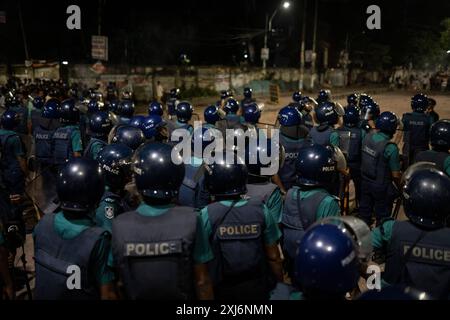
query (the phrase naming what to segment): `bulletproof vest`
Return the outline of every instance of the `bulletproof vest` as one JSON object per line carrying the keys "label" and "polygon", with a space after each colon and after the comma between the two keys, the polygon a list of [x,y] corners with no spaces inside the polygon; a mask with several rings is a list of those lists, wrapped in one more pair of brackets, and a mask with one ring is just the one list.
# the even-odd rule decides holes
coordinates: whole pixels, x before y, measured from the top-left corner
{"label": "bulletproof vest", "polygon": [[53,135],[53,146],[54,150],[53,151],[54,163],[59,165],[64,163],[73,157],[72,143],[71,136],[72,138],[72,133],[74,129],[71,127],[65,126],[67,127],[61,127],[56,130]]}
{"label": "bulletproof vest", "polygon": [[440,152],[428,150],[429,151],[424,151],[419,153],[415,158],[415,162],[430,162],[435,164],[439,170],[445,173],[445,164],[446,160],[450,157],[450,154],[446,152]]}
{"label": "bulletproof vest", "polygon": [[310,135],[314,143],[319,145],[326,146],[330,145],[330,139],[331,135],[334,131],[334,129],[328,126],[323,130],[319,130],[319,127],[315,127],[310,130]]}
{"label": "bulletproof vest", "polygon": [[235,129],[240,128],[241,124],[241,118],[239,115],[233,114],[229,114],[225,117],[227,124],[227,128],[230,129]]}
{"label": "bulletproof vest", "polygon": [[247,196],[248,196],[252,199],[259,199],[257,200],[263,203],[267,203],[270,197],[278,187],[278,186],[272,183],[268,182],[267,183],[255,184],[247,184]]}
{"label": "bulletproof vest", "polygon": [[2,174],[3,179],[7,180],[8,182],[13,183],[19,179],[23,178],[23,173],[21,169],[20,164],[13,152],[13,151],[8,142],[10,138],[19,136],[15,133],[7,133],[9,134],[0,135],[1,152],[0,171]]}
{"label": "bulletproof vest", "polygon": [[202,208],[206,206],[209,202],[209,194],[205,188],[204,183],[203,166],[195,167],[190,164],[185,164],[185,176],[181,186],[179,190],[178,199],[178,203],[182,206],[190,207],[195,208]]}
{"label": "bulletproof vest", "polygon": [[33,134],[35,146],[35,153],[36,159],[45,164],[50,164],[53,162],[52,143],[52,139],[54,131],[44,129],[40,126],[37,126],[34,130]]}
{"label": "bulletproof vest", "polygon": [[40,126],[40,121],[42,117],[41,116],[41,110],[35,109],[33,110],[32,110],[30,114],[31,118],[32,130],[33,131]]}
{"label": "bulletproof vest", "polygon": [[392,179],[388,161],[385,159],[384,154],[386,146],[391,142],[387,140],[376,142],[372,139],[375,133],[369,133],[365,138],[363,142],[362,148],[361,159],[361,174],[362,178],[377,184],[382,185],[390,183]]}
{"label": "bulletproof vest", "polygon": [[249,200],[245,206],[231,208],[218,202],[208,205],[207,209],[209,218],[212,228],[212,247],[214,255],[214,259],[208,265],[211,278],[216,285],[238,278],[242,278],[242,282],[265,276],[266,271],[266,265],[263,234],[266,227],[265,222],[265,218],[262,203],[256,200]]}
{"label": "bulletproof vest", "polygon": [[244,109],[248,106],[255,102],[255,100],[250,98],[250,99],[245,98],[245,100],[244,98],[241,102],[241,108]]}
{"label": "bulletproof vest", "polygon": [[26,107],[22,106],[17,106],[19,107],[11,107],[10,109],[16,112],[18,116],[19,119],[19,123],[17,127],[16,132],[22,134],[28,134],[28,110]]}
{"label": "bulletproof vest", "polygon": [[[54,214],[49,214],[44,216],[35,229],[35,256],[36,276],[35,299],[40,300],[82,300],[93,299],[97,300],[100,298],[96,283],[95,276],[96,270],[92,270],[92,262],[91,257],[93,252],[102,236],[109,233],[100,228],[92,227],[87,229],[73,239],[63,239],[56,232],[54,226]],[[73,273],[70,266],[78,266],[81,273],[81,288],[70,290],[67,286],[68,279]]]}
{"label": "bulletproof vest", "polygon": [[429,136],[430,127],[430,123],[428,115],[424,114],[406,113],[403,118],[405,135],[404,136],[404,141],[405,145],[412,147],[424,147],[428,148]]}
{"label": "bulletproof vest", "polygon": [[361,150],[362,138],[361,129],[357,128],[342,127],[337,130],[340,138],[340,142],[339,146],[342,151],[346,156],[347,161],[350,163],[356,163],[361,161]]}
{"label": "bulletproof vest", "polygon": [[95,144],[100,144],[102,148],[108,144],[104,141],[103,140],[92,137],[91,138],[88,144],[88,145],[84,151],[84,152],[83,156],[94,160],[93,148]]}
{"label": "bulletproof vest", "polygon": [[302,111],[303,116],[302,120],[305,126],[310,130],[313,128],[314,128],[314,122],[312,117],[310,113],[303,113]]}
{"label": "bulletproof vest", "polygon": [[283,165],[279,170],[278,174],[286,190],[290,189],[296,182],[297,180],[296,170],[295,163],[297,159],[299,151],[307,142],[307,140],[297,141],[291,141],[287,139],[284,135],[280,134],[280,144],[284,147],[285,151],[285,160]]}
{"label": "bulletproof vest", "polygon": [[316,222],[317,216],[317,209],[321,203],[329,194],[320,191],[315,193],[309,197],[301,199],[300,194],[300,189],[294,188],[288,191],[285,202],[281,222],[283,226],[283,248],[290,258],[295,258],[298,245],[305,232],[312,224]]}
{"label": "bulletproof vest", "polygon": [[173,207],[162,215],[151,217],[141,215],[134,211],[124,213],[113,220],[113,254],[123,280],[127,297],[131,299],[185,300],[193,298],[193,261],[192,256],[197,224],[197,216],[192,208],[182,207]]}
{"label": "bulletproof vest", "polygon": [[[409,221],[398,222],[396,221],[393,228],[391,241],[389,242],[387,256],[384,278],[389,284],[400,284],[409,286],[426,292],[436,299],[443,299],[447,300],[450,290],[450,229],[446,228],[430,231],[421,230]],[[411,247],[413,247],[409,256],[407,256]],[[414,245],[420,237],[422,237],[415,246]]]}

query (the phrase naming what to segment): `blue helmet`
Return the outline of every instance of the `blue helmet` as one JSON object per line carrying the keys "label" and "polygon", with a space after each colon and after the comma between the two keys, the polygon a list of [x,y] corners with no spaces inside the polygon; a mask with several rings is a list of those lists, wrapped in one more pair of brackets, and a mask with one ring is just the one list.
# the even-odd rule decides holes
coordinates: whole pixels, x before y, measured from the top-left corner
{"label": "blue helmet", "polygon": [[133,150],[124,144],[117,143],[115,144],[107,145],[101,149],[98,155],[97,161],[102,169],[106,186],[113,188],[114,190],[121,189],[131,180],[132,170],[131,172]]}
{"label": "blue helmet", "polygon": [[430,101],[428,97],[424,94],[420,93],[421,94],[417,94],[411,98],[411,106],[413,111],[417,112],[422,113],[426,111],[430,105]]}
{"label": "blue helmet", "polygon": [[356,287],[359,277],[360,262],[358,258],[357,247],[349,231],[335,224],[318,224],[310,228],[301,239],[296,256],[294,277],[301,287],[305,295],[320,297],[321,296],[342,296],[349,291]]}
{"label": "blue helmet", "polygon": [[361,109],[365,106],[374,102],[373,98],[370,96],[364,93],[361,93],[359,97],[359,106]]}
{"label": "blue helmet", "polygon": [[90,113],[94,113],[100,111],[100,107],[97,100],[96,99],[92,99],[88,102],[87,107],[87,111]]}
{"label": "blue helmet", "polygon": [[244,115],[243,113],[244,118],[247,123],[254,124],[258,123],[261,115],[261,111],[259,107],[256,103],[251,103],[251,104],[245,107],[244,110]]}
{"label": "blue helmet", "polygon": [[[249,178],[258,177],[267,177],[263,175],[261,169],[270,167],[271,163],[262,164],[262,155],[267,158],[272,158],[272,144],[271,139],[264,139],[264,144],[258,136],[257,143],[247,143],[245,150],[245,161],[249,174]],[[274,160],[279,161],[279,156]],[[266,175],[271,176],[273,175]]]}
{"label": "blue helmet", "polygon": [[162,117],[163,115],[163,106],[159,102],[153,101],[149,104],[148,109],[148,115],[158,115]]}
{"label": "blue helmet", "polygon": [[301,102],[303,97],[301,92],[299,91],[297,91],[293,93],[292,97],[293,101],[299,103]]}
{"label": "blue helmet", "polygon": [[215,125],[216,122],[221,120],[220,114],[219,113],[219,109],[217,106],[213,105],[209,106],[204,110],[204,118],[206,122],[210,124]]}
{"label": "blue helmet", "polygon": [[330,101],[331,98],[331,94],[330,90],[320,90],[318,96],[317,101],[319,104]]}
{"label": "blue helmet", "polygon": [[77,109],[75,105],[75,101],[72,99],[67,99],[61,103],[60,110],[59,114],[61,119],[61,122],[66,123],[76,123],[79,121],[80,117],[80,113],[78,109]]}
{"label": "blue helmet", "polygon": [[360,101],[361,117],[365,120],[376,120],[380,114],[380,108],[379,106],[375,101],[371,100],[367,100],[367,102],[362,103],[361,99]]}
{"label": "blue helmet", "polygon": [[[172,147],[166,144],[156,142],[146,144],[137,150],[133,160],[133,170],[137,189],[144,197],[149,198],[162,199],[169,200],[176,197],[185,175],[185,168],[183,163],[177,164],[172,160]],[[182,160],[180,156],[180,161]]]}
{"label": "blue helmet", "polygon": [[230,97],[231,95],[229,91],[227,90],[223,90],[220,92],[220,96],[221,100],[224,100]]}
{"label": "blue helmet", "polygon": [[86,213],[96,208],[105,190],[105,186],[101,169],[96,161],[85,158],[73,158],[64,165],[57,176],[56,188],[59,200],[61,205],[61,209],[69,211]]}
{"label": "blue helmet", "polygon": [[141,115],[135,115],[137,116],[133,116],[130,120],[130,125],[133,126],[142,130],[144,121],[146,117]]}
{"label": "blue helmet", "polygon": [[130,118],[134,115],[135,107],[134,103],[130,100],[125,100],[121,101],[118,107],[118,113],[121,117]]}
{"label": "blue helmet", "polygon": [[310,187],[323,186],[328,184],[332,180],[336,170],[336,163],[333,157],[333,153],[331,149],[321,145],[316,144],[312,144],[302,148],[300,148],[296,163],[296,173],[298,177],[298,184],[302,186]]}
{"label": "blue helmet", "polygon": [[[214,136],[212,135],[208,135],[209,129],[202,126],[203,127],[199,127],[195,128],[191,136],[191,148],[192,154],[199,158],[203,158],[203,152],[207,146],[211,144],[214,140]],[[202,149],[196,148],[200,150],[196,150],[195,145],[200,142],[201,142],[201,148]],[[197,153],[200,152],[201,150],[201,153]]]}
{"label": "blue helmet", "polygon": [[7,130],[14,130],[18,125],[20,121],[19,116],[15,111],[11,110],[7,110],[2,114],[1,119],[1,121],[0,121],[3,128]]}
{"label": "blue helmet", "polygon": [[398,125],[398,120],[397,116],[393,113],[388,111],[389,112],[384,112],[377,118],[376,123],[376,128],[382,132],[387,134],[390,135],[394,135],[396,132]]}
{"label": "blue helmet", "polygon": [[403,285],[389,285],[391,286],[383,287],[380,291],[376,290],[369,290],[365,292],[360,296],[359,296],[358,300],[376,300],[387,301],[391,300],[398,301],[402,301],[431,300],[431,298],[426,292],[420,291],[411,287],[407,287]]}
{"label": "blue helmet", "polygon": [[40,110],[42,109],[44,105],[44,101],[42,97],[38,96],[36,96],[35,98],[34,96],[32,103],[34,107],[35,108]]}
{"label": "blue helmet", "polygon": [[250,99],[252,98],[252,94],[253,90],[251,88],[247,87],[245,89],[244,87],[243,93],[245,98]]}
{"label": "blue helmet", "polygon": [[345,110],[345,114],[343,117],[343,121],[345,126],[350,127],[356,127],[360,120],[360,109],[355,105],[349,105]]}
{"label": "blue helmet", "polygon": [[227,99],[223,108],[227,115],[228,114],[236,114],[238,111],[240,107],[239,106],[239,102],[234,99],[230,98],[228,99]]}
{"label": "blue helmet", "polygon": [[209,165],[209,169],[205,174],[205,185],[210,194],[217,197],[226,197],[242,195],[247,193],[247,186],[246,188],[248,172],[247,168],[243,163],[245,162],[241,159],[239,160],[233,154],[234,160],[232,163],[227,163],[226,158],[226,152],[234,152],[232,151],[225,151],[220,154],[215,156],[215,158],[220,160]]}
{"label": "blue helmet", "polygon": [[134,150],[135,150],[146,141],[143,133],[141,129],[134,127],[130,125],[121,125],[116,128],[110,142],[111,143],[120,143],[124,144]]}
{"label": "blue helmet", "polygon": [[438,147],[445,150],[449,150],[450,148],[450,120],[440,120],[438,121],[432,125],[430,133],[430,142],[433,147]]}
{"label": "blue helmet", "polygon": [[42,117],[48,119],[59,119],[60,117],[60,104],[58,100],[54,99],[50,99],[45,103],[41,112]]}
{"label": "blue helmet", "polygon": [[450,215],[450,207],[448,204],[450,197],[450,178],[439,170],[430,168],[418,168],[415,172],[411,173],[410,177],[406,182],[403,191],[404,205],[405,213],[409,220],[415,224],[428,229],[436,229],[445,227],[446,221]]}
{"label": "blue helmet", "polygon": [[89,135],[93,136],[94,137],[107,137],[109,133],[112,128],[112,123],[107,112],[96,112],[90,117],[89,122]]}
{"label": "blue helmet", "polygon": [[186,123],[190,121],[192,117],[193,113],[193,107],[190,103],[186,102],[181,102],[176,105],[175,109],[175,113],[178,121],[182,123]]}
{"label": "blue helmet", "polygon": [[117,100],[112,100],[108,103],[108,107],[109,111],[114,112],[112,113],[117,113],[118,111],[120,102]]}
{"label": "blue helmet", "polygon": [[145,118],[142,124],[142,130],[146,139],[151,139],[157,137],[158,133],[158,129],[164,125],[165,125],[165,123],[161,116],[157,115],[150,115],[146,117]]}
{"label": "blue helmet", "polygon": [[180,95],[180,89],[176,88],[172,88],[174,89],[171,89],[169,94],[170,98],[175,99],[179,99]]}
{"label": "blue helmet", "polygon": [[302,122],[302,116],[300,112],[294,107],[290,106],[286,106],[279,111],[278,116],[278,121],[281,126],[288,127],[297,126],[301,124]]}
{"label": "blue helmet", "polygon": [[325,124],[332,126],[338,123],[339,117],[338,113],[336,109],[336,105],[334,102],[330,102],[326,101],[328,102],[324,102],[317,107],[315,111],[316,117],[320,125]]}
{"label": "blue helmet", "polygon": [[359,97],[357,97],[359,96],[355,93],[348,95],[347,100],[348,105],[351,106],[358,106]]}

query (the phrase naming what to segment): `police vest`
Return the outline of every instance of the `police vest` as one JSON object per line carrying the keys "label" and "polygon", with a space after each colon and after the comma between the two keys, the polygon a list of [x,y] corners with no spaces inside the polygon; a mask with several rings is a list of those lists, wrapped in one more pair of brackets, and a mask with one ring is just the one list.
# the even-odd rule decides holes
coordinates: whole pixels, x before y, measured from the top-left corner
{"label": "police vest", "polygon": [[227,123],[227,129],[243,129],[240,116],[235,114],[227,114],[225,118],[225,119]]}
{"label": "police vest", "polygon": [[[328,193],[320,191],[315,193],[309,197],[301,199],[300,194],[300,189],[294,188],[289,190],[286,196],[286,200],[284,205],[281,223],[283,226],[283,249],[291,259],[295,259],[297,248],[305,232],[317,219],[317,209],[324,199],[330,195]],[[294,200],[294,193],[296,198]]]}
{"label": "police vest", "polygon": [[64,126],[66,127],[61,127],[56,130],[53,135],[53,151],[54,163],[58,165],[62,164],[73,157],[72,140],[72,133],[76,130],[72,127]]}
{"label": "police vest", "polygon": [[18,116],[19,120],[19,123],[17,127],[16,132],[22,134],[28,134],[28,108],[22,106],[19,106],[15,107],[11,107],[10,110],[12,110],[16,112]]}
{"label": "police vest", "polygon": [[95,145],[100,145],[101,147],[102,148],[108,144],[104,141],[103,140],[92,137],[91,138],[88,145],[85,150],[83,156],[91,159],[95,160],[94,157],[95,156],[93,153],[93,149]]}
{"label": "police vest", "polygon": [[[35,299],[40,300],[55,300],[100,299],[95,278],[95,274],[96,270],[92,270],[92,262],[91,258],[98,242],[105,234],[109,234],[103,229],[95,227],[88,228],[75,238],[67,240],[60,237],[56,232],[54,228],[54,214],[49,214],[44,216],[35,229],[35,248],[36,276]],[[70,270],[72,266],[78,266],[81,273],[81,289],[69,289],[67,285],[68,279],[72,274]]]}
{"label": "police vest", "polygon": [[40,126],[37,126],[34,130],[33,134],[35,145],[35,155],[37,160],[44,164],[51,164],[53,161],[52,139],[53,137],[54,131],[44,129]]}
{"label": "police vest", "polygon": [[344,127],[337,130],[340,138],[339,141],[339,146],[342,151],[346,156],[347,161],[350,163],[357,163],[361,161],[361,152],[362,136],[361,129],[355,128]]}
{"label": "police vest", "polygon": [[243,111],[247,106],[248,106],[254,103],[255,101],[255,100],[251,98],[249,99],[245,98],[247,99],[243,99],[241,102],[241,107]]}
{"label": "police vest", "polygon": [[314,122],[312,117],[310,113],[308,113],[302,112],[303,116],[302,120],[305,126],[310,130],[312,130],[314,127]]}
{"label": "police vest", "polygon": [[315,127],[310,130],[310,135],[314,143],[319,145],[326,146],[330,145],[330,139],[331,135],[334,131],[334,129],[329,126],[324,127],[320,126],[322,127]]}
{"label": "police vest", "polygon": [[267,183],[255,184],[247,184],[247,196],[248,196],[252,199],[256,199],[260,202],[266,204],[269,199],[276,189],[278,189],[278,186],[272,183],[268,182]]}
{"label": "police vest", "polygon": [[[450,229],[446,228],[430,231],[425,231],[417,227],[409,221],[395,222],[392,232],[392,238],[389,243],[384,278],[389,284],[403,284],[426,292],[436,299],[443,299],[447,300],[450,290]],[[421,237],[420,241],[414,246],[412,246]],[[410,250],[409,258],[406,256]]]}
{"label": "police vest", "polygon": [[278,174],[286,190],[290,189],[296,182],[297,180],[296,168],[295,164],[298,156],[299,150],[309,142],[306,139],[301,141],[291,141],[283,135],[281,133],[280,138],[280,144],[284,147],[285,151],[285,160],[283,165],[279,170]]}
{"label": "police vest", "polygon": [[429,151],[424,151],[419,153],[415,158],[415,162],[430,162],[435,164],[439,170],[445,173],[445,164],[446,160],[450,157],[450,154],[447,152],[439,152],[428,150]]}
{"label": "police vest", "polygon": [[209,202],[209,194],[204,185],[203,166],[195,167],[190,164],[185,164],[185,176],[181,186],[179,190],[178,199],[178,203],[182,206],[190,207],[195,208],[202,208],[206,206]]}
{"label": "police vest", "polygon": [[404,143],[411,148],[417,147],[428,148],[429,136],[430,127],[430,123],[428,115],[424,114],[407,113],[403,115],[404,131],[405,132],[404,139]]}
{"label": "police vest", "polygon": [[218,202],[211,204],[207,206],[208,215],[212,228],[212,247],[214,254],[214,259],[209,264],[209,272],[214,284],[219,285],[240,278],[244,282],[258,278],[265,277],[267,271],[265,255],[263,234],[266,227],[265,222],[265,217],[262,204],[254,200],[250,200],[246,205],[239,207],[235,207],[231,208]]}
{"label": "police vest", "polygon": [[41,114],[41,110],[37,109],[33,109],[30,114],[31,118],[32,131],[34,132],[34,130],[40,126],[40,122],[42,117]]}
{"label": "police vest", "polygon": [[385,159],[384,154],[387,145],[391,143],[389,140],[383,140],[376,143],[373,139],[374,133],[369,133],[365,138],[363,142],[361,158],[361,174],[362,178],[379,185],[384,185],[389,183],[392,181],[391,172],[387,159]]}
{"label": "police vest", "polygon": [[194,295],[193,284],[193,261],[192,256],[197,224],[197,216],[192,208],[182,207],[173,207],[162,215],[153,217],[143,216],[134,211],[124,213],[113,220],[112,230],[113,236],[113,253],[123,280],[128,298],[133,299],[183,300],[192,299]]}
{"label": "police vest", "polygon": [[6,134],[0,135],[1,152],[1,158],[0,165],[3,181],[10,185],[14,184],[23,180],[24,176],[19,162],[14,153],[9,142],[9,138],[17,137],[20,142],[19,136],[15,133],[10,133]]}

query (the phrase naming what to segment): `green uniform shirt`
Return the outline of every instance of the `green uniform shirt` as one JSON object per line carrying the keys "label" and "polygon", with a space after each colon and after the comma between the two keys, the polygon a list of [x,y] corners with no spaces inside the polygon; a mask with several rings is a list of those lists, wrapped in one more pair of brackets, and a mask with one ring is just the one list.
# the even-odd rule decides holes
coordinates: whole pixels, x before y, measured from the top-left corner
{"label": "green uniform shirt", "polygon": [[[186,123],[182,123],[177,120],[176,121],[176,127],[177,129],[186,125],[188,124]],[[193,128],[192,126],[188,126],[187,130],[188,130],[190,134],[192,134],[194,129]]]}
{"label": "green uniform shirt", "polygon": [[338,132],[334,130],[331,134],[330,137],[330,143],[332,146],[339,147],[340,143],[340,137]]}
{"label": "green uniform shirt", "polygon": [[16,132],[10,130],[0,129],[0,135],[5,135],[14,134],[14,136],[12,136],[7,139],[7,145],[8,143],[11,147],[10,151],[11,150],[14,154],[15,157],[21,157],[25,155],[25,153],[20,139]]}
{"label": "green uniform shirt", "polygon": [[[266,227],[264,231],[264,240],[267,245],[272,245],[278,242],[282,235],[277,223],[268,209],[264,204],[263,207]],[[213,236],[212,233],[212,228],[211,223],[209,219],[208,212],[208,206],[201,210],[200,215],[205,223],[205,228],[207,235],[208,239]],[[235,207],[240,207],[244,206],[249,202],[246,200],[239,200],[235,205]],[[233,201],[221,201],[220,203],[228,207],[232,205]]]}
{"label": "green uniform shirt", "polygon": [[[341,215],[340,211],[340,207],[337,198],[330,195],[327,195],[322,201],[318,207],[316,213],[316,221],[322,220],[327,217],[335,216],[339,216]],[[318,192],[323,192],[329,194],[326,190],[321,188],[305,191],[300,191],[300,199],[303,200],[308,198],[312,196]],[[293,188],[294,190],[292,194],[293,200],[297,202],[297,196],[299,187],[295,186]]]}
{"label": "green uniform shirt", "polygon": [[104,144],[103,144],[99,141],[94,141],[91,146],[91,149],[93,160],[97,160],[99,152],[103,148]]}
{"label": "green uniform shirt", "polygon": [[71,136],[72,150],[74,152],[82,152],[83,150],[82,142],[81,138],[81,134],[79,126],[75,125],[66,125],[65,127],[73,128]]}
{"label": "green uniform shirt", "polygon": [[[196,238],[195,239],[193,255],[194,262],[197,264],[201,264],[206,263],[210,261],[214,258],[210,245],[208,235],[205,229],[206,222],[202,216],[198,215],[197,222]],[[159,216],[167,212],[171,208],[175,206],[171,204],[169,205],[151,206],[144,203],[141,203],[137,210],[138,213],[144,216],[152,217]]]}
{"label": "green uniform shirt", "polygon": [[[115,278],[114,272],[110,268],[108,264],[109,258],[110,260],[112,256],[111,239],[105,235],[99,240],[99,245],[93,250],[97,251],[92,253],[94,257],[92,269],[95,270],[96,278],[99,285],[107,284],[113,282]],[[66,219],[63,213],[61,211],[55,215],[54,222],[54,227],[56,232],[62,239],[67,240],[73,239],[89,228],[95,226],[92,220],[88,219],[70,220]]]}
{"label": "green uniform shirt", "polygon": [[[384,152],[384,156],[387,161],[388,161],[389,167],[392,172],[396,171],[400,171],[401,167],[400,163],[400,159],[399,150],[397,145],[393,143],[389,143],[386,147]],[[372,137],[374,142],[378,142],[387,140],[388,141],[392,140],[391,139],[387,134],[380,132],[376,132]]]}
{"label": "green uniform shirt", "polygon": [[[95,214],[95,222],[97,226],[102,228],[112,233],[112,222],[113,218],[122,213],[120,205],[117,204],[116,199],[108,197],[100,202]],[[110,189],[106,186],[105,192]]]}
{"label": "green uniform shirt", "polygon": [[[393,228],[396,221],[394,220],[387,220],[380,226],[372,230],[371,234],[372,236],[372,245],[374,250],[380,250],[385,253],[389,244],[392,238]],[[390,285],[383,279],[381,279],[381,287],[384,288]]]}
{"label": "green uniform shirt", "polygon": [[[450,175],[450,153],[447,158],[446,158],[444,162],[444,166],[443,170],[449,177]],[[431,150],[431,152],[436,153],[437,153],[437,151]]]}
{"label": "green uniform shirt", "polygon": [[280,223],[281,222],[283,207],[283,200],[280,188],[276,188],[271,195],[270,195],[265,204],[269,213],[273,218],[273,219],[276,223]]}

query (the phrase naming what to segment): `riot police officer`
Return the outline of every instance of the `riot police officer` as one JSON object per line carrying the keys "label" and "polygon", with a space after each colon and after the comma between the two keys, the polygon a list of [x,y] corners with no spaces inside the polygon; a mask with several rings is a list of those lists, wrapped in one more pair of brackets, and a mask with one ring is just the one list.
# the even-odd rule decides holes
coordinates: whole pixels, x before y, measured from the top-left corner
{"label": "riot police officer", "polygon": [[11,203],[19,203],[25,190],[25,179],[27,172],[27,168],[23,144],[15,130],[19,124],[19,118],[16,112],[12,110],[7,110],[2,114],[0,121],[1,126],[0,133],[0,143],[1,157],[0,161],[1,165],[1,179],[6,189],[9,194]]}
{"label": "riot police officer", "polygon": [[403,137],[404,143],[402,151],[404,160],[404,168],[407,168],[410,164],[414,163],[414,160],[417,154],[421,152],[429,149],[428,142],[429,144],[429,132],[433,120],[425,113],[430,105],[429,100],[427,96],[423,94],[418,94],[411,98],[411,107],[413,111],[412,113],[405,113],[402,118],[403,128]]}
{"label": "riot police officer", "polygon": [[192,117],[194,110],[193,106],[188,102],[179,102],[175,108],[176,121],[175,122],[174,129],[185,129],[192,133],[193,129],[193,128],[189,123],[189,122],[192,118]]}
{"label": "riot police officer", "polygon": [[296,108],[288,106],[282,109],[281,109],[278,115],[278,120],[280,127],[280,143],[283,147],[285,151],[285,157],[284,162],[279,171],[277,176],[274,177],[274,181],[279,187],[284,194],[297,182],[295,164],[300,149],[305,145],[309,143],[308,136],[308,130],[302,123],[302,115]]}
{"label": "riot police officer", "polygon": [[361,119],[359,125],[360,128],[364,130],[368,133],[376,128],[376,121],[380,114],[380,108],[378,104],[369,96],[362,94],[359,100],[359,107],[361,111]]}
{"label": "riot police officer", "polygon": [[286,196],[281,222],[283,233],[283,251],[287,260],[287,266],[288,272],[292,274],[294,261],[299,242],[302,238],[306,230],[314,223],[326,217],[340,215],[340,210],[338,199],[330,194],[326,189],[337,170],[336,163],[333,159],[331,148],[315,144],[311,144],[300,149],[296,163],[296,169],[297,181],[295,186],[289,190]]}
{"label": "riot police officer", "polygon": [[252,130],[254,135],[256,136],[260,136],[261,134],[261,139],[265,139],[265,132],[258,127],[259,120],[261,116],[261,110],[259,106],[255,103],[250,103],[252,104],[247,105],[243,111],[243,115],[244,121],[243,123],[247,130]]}
{"label": "riot police officer", "polygon": [[415,159],[415,162],[431,162],[435,164],[438,169],[450,176],[450,152],[449,154],[450,146],[450,120],[440,120],[432,125],[430,133],[430,143],[433,150],[424,151],[418,154]]}
{"label": "riot police officer", "polygon": [[118,125],[112,129],[108,138],[108,142],[111,144],[116,143],[120,143],[124,144],[134,150],[135,150],[145,142],[145,137],[141,129],[130,125]]}
{"label": "riot police officer", "polygon": [[357,108],[359,100],[359,95],[355,93],[348,95],[347,100],[348,105],[351,106],[356,106]]}
{"label": "riot police officer", "polygon": [[161,117],[163,117],[163,109],[162,104],[156,101],[153,101],[149,104],[148,109],[148,115],[157,115]]}
{"label": "riot police officer", "polygon": [[119,103],[118,110],[119,120],[119,124],[129,124],[132,117],[133,117],[135,110],[135,106],[132,100],[123,100]]}
{"label": "riot police officer", "polygon": [[99,152],[107,143],[108,136],[112,127],[112,123],[107,112],[98,112],[91,115],[89,122],[89,129],[88,134],[90,135],[90,139],[88,144],[84,151],[84,156],[91,159],[96,160]]}
{"label": "riot police officer", "polygon": [[[63,166],[57,178],[57,189],[61,210],[55,214],[48,214],[44,216],[35,228],[34,235],[36,270],[36,277],[35,298],[39,300],[51,300],[64,299],[68,300],[91,299],[112,299],[116,298],[113,284],[114,274],[108,265],[108,258],[111,248],[110,234],[102,228],[95,227],[93,220],[93,213],[104,191],[104,184],[101,170],[95,161],[76,157]],[[67,285],[69,278],[73,273],[73,266],[80,272],[81,288],[71,288]]]}
{"label": "riot police officer", "polygon": [[386,253],[387,258],[383,280],[389,284],[393,285],[397,284],[410,286],[428,293],[434,298],[447,300],[450,292],[450,268],[447,260],[450,249],[450,231],[447,225],[450,209],[448,202],[450,198],[450,178],[437,169],[427,168],[416,168],[407,180],[403,189],[403,202],[406,216],[410,219],[406,221],[399,221],[389,220],[372,231],[373,247]]}
{"label": "riot police officer", "polygon": [[172,88],[174,89],[171,89],[169,94],[169,98],[167,102],[167,108],[168,116],[169,120],[173,120],[172,119],[175,115],[175,110],[176,106],[179,102],[180,96],[180,89],[176,88]]}
{"label": "riot police officer", "polygon": [[221,111],[221,109],[214,105],[212,105],[207,107],[204,111],[204,119],[206,123],[203,125],[207,128],[216,128],[217,121],[218,122],[222,120]]}
{"label": "riot police officer", "polygon": [[130,182],[132,173],[131,169],[133,150],[125,145],[118,143],[105,146],[98,154],[97,160],[102,170],[105,184],[105,190],[102,196],[98,207],[96,211],[95,219],[96,225],[110,232],[112,231],[112,219],[116,217],[123,212],[130,211],[128,204],[124,201],[125,197],[125,185]]}
{"label": "riot police officer", "polygon": [[316,102],[320,105],[327,102],[331,102],[331,92],[330,90],[326,90],[322,89],[321,91],[320,89]]}
{"label": "riot police officer", "polygon": [[253,92],[252,88],[246,87],[245,87],[243,91],[244,98],[241,102],[242,113],[243,112],[244,112],[247,106],[256,102],[254,98],[253,100]]}
{"label": "riot police officer", "polygon": [[315,109],[316,118],[319,124],[319,126],[312,128],[309,133],[313,142],[325,146],[330,145],[334,146],[339,147],[339,136],[338,132],[333,127],[338,124],[339,120],[339,116],[336,104],[333,102],[323,102]]}
{"label": "riot police officer", "polygon": [[209,165],[205,173],[205,182],[208,190],[215,201],[203,209],[200,214],[206,219],[206,227],[208,238],[212,239],[212,247],[214,251],[214,259],[209,264],[209,269],[214,285],[214,291],[217,299],[228,299],[241,300],[250,299],[261,300],[268,299],[270,292],[273,288],[275,281],[281,281],[283,277],[281,260],[278,245],[281,233],[276,222],[264,204],[258,199],[242,199],[241,196],[247,194],[246,185],[248,172],[242,160],[235,158],[231,164],[226,162],[226,151],[215,157],[215,162]]}
{"label": "riot police officer", "polygon": [[138,128],[142,130],[143,128],[143,124],[146,118],[145,116],[141,115],[134,115],[130,120],[129,126],[130,125],[134,127]]}
{"label": "riot police officer", "polygon": [[223,109],[224,110],[226,114],[225,119],[227,123],[226,127],[230,129],[233,129],[242,128],[242,124],[244,120],[238,113],[240,109],[239,102],[232,98],[228,98],[225,102]]}
{"label": "riot police officer", "polygon": [[212,259],[212,253],[207,236],[203,228],[204,222],[198,217],[193,208],[174,206],[173,201],[177,196],[185,172],[183,163],[177,164],[171,158],[172,148],[168,145],[160,143],[151,143],[145,145],[136,152],[133,162],[134,176],[137,188],[143,200],[139,207],[134,211],[123,213],[113,220],[113,252],[114,260],[123,281],[127,298],[134,299],[191,299],[195,297],[195,288],[199,299],[213,299],[213,294],[211,284],[205,263]]}
{"label": "riot police officer", "polygon": [[153,114],[144,118],[141,128],[147,142],[152,142],[156,141],[160,142],[164,142],[167,140],[166,123],[162,118],[162,117],[158,115]]}
{"label": "riot police officer", "polygon": [[42,97],[38,96],[37,96],[32,99],[33,108],[30,112],[29,131],[31,133],[33,133],[34,129],[38,127],[40,122],[42,110],[44,106],[44,101]]}
{"label": "riot police officer", "polygon": [[76,108],[73,100],[66,100],[62,102],[59,114],[60,116],[61,126],[54,132],[52,140],[53,140],[53,156],[54,164],[60,166],[68,160],[74,157],[81,157],[83,149],[80,130],[79,126],[80,114],[79,110]]}
{"label": "riot police officer", "polygon": [[396,115],[390,112],[384,112],[378,118],[375,125],[379,132],[371,132],[364,138],[362,146],[361,163],[361,174],[362,180],[361,185],[360,214],[361,218],[370,226],[372,223],[372,213],[375,212],[377,224],[381,223],[383,219],[389,218],[391,214],[394,199],[399,196],[398,191],[395,185],[399,186],[400,174],[400,166],[399,151],[397,145],[390,141],[396,132],[398,125],[398,119]]}
{"label": "riot police officer", "polygon": [[23,136],[28,134],[28,114],[29,116],[28,108],[24,106],[23,105],[19,97],[15,93],[14,96],[10,99],[8,104],[7,105],[7,109],[16,112],[19,122],[15,131],[19,134]]}

